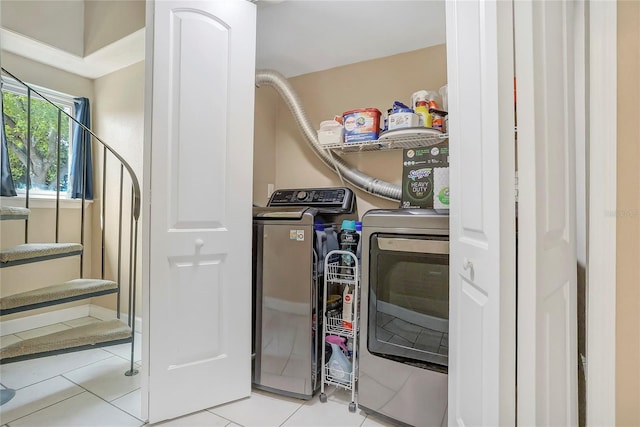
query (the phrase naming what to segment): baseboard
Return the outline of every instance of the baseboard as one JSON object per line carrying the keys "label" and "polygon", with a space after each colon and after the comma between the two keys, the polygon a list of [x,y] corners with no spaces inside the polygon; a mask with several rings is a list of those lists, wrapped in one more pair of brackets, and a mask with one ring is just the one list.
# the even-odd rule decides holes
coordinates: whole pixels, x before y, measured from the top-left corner
{"label": "baseboard", "polygon": [[28,330],[68,321],[83,317],[89,316],[90,310],[90,304],[86,304],[67,308],[38,314],[10,320],[2,321],[0,329],[2,335],[6,335],[18,333]]}
{"label": "baseboard", "polygon": [[263,297],[263,310],[272,310],[276,312],[304,316],[308,314],[310,310],[310,303],[299,303],[287,301],[279,298],[267,297]]}
{"label": "baseboard", "polygon": [[[89,316],[97,318],[101,320],[110,320],[116,318],[116,311],[111,309],[106,308],[98,305],[91,304],[89,307]],[[136,315],[135,322],[135,332],[142,332],[142,319]],[[127,313],[121,313],[120,320],[127,321]]]}
{"label": "baseboard", "polygon": [[[89,316],[97,318],[101,320],[111,320],[116,318],[116,311],[92,304],[81,305],[52,311],[10,320],[2,321],[0,325],[1,335],[9,335],[62,322],[65,322],[80,318]],[[142,332],[142,321],[140,317],[136,317],[135,328],[136,332]],[[127,315],[122,313],[120,318],[126,321]]]}

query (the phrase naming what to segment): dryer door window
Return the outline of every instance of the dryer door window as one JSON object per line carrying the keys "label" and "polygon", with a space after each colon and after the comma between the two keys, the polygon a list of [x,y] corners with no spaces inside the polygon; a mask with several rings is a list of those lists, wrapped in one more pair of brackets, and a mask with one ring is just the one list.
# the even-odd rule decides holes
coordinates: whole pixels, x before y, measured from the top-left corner
{"label": "dryer door window", "polygon": [[381,234],[374,234],[371,239],[369,282],[369,297],[368,348],[371,353],[384,357],[443,371],[448,365],[449,262],[449,244],[447,236],[416,236]]}

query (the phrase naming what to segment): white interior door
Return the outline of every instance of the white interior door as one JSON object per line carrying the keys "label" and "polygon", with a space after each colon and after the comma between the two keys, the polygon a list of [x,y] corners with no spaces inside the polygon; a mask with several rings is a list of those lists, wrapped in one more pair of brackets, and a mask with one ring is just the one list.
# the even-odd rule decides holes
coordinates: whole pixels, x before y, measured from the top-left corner
{"label": "white interior door", "polygon": [[584,14],[578,14],[574,2],[548,1],[517,1],[514,7],[517,91],[519,205],[518,300],[518,423],[522,425],[577,425],[577,348],[575,202],[575,121],[574,26],[577,19],[584,19]]}
{"label": "white interior door", "polygon": [[251,207],[253,124],[255,76],[256,5],[244,0],[208,1],[185,1],[161,0],[147,7],[147,47],[147,79],[152,83],[147,98],[147,124],[145,170],[149,222],[144,241],[148,263],[145,267],[147,297],[145,324],[149,326],[147,379],[143,397],[148,400],[148,420],[153,423],[249,396],[251,383]]}
{"label": "white interior door", "polygon": [[449,401],[448,414],[449,425],[490,426],[515,424],[515,323],[516,292],[515,257],[515,204],[514,175],[515,167],[512,11],[512,2],[494,1],[446,1],[446,19],[448,67],[451,207],[450,214],[451,243],[450,270]]}

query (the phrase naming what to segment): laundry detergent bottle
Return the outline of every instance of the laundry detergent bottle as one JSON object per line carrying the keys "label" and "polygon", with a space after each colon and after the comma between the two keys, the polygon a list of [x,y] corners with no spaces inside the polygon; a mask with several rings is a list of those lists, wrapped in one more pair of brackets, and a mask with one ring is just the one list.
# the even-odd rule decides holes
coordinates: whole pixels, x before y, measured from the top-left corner
{"label": "laundry detergent bottle", "polygon": [[[356,221],[350,220],[343,220],[341,230],[338,237],[340,245],[340,249],[344,251],[350,252],[355,255],[356,254],[360,236],[356,230]],[[341,256],[341,273],[344,279],[353,279],[353,277],[355,262],[354,258],[347,254]]]}
{"label": "laundry detergent bottle", "polygon": [[329,374],[334,381],[346,384],[350,384],[351,378],[352,364],[348,359],[344,352],[348,351],[345,343],[346,338],[334,335],[330,335],[325,338],[325,341],[331,345],[332,353],[328,363],[328,368]]}

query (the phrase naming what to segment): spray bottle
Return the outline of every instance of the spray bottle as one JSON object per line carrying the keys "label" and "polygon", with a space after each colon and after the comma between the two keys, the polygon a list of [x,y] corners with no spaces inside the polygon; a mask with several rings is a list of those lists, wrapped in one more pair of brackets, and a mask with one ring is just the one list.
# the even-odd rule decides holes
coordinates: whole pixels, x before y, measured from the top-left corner
{"label": "spray bottle", "polygon": [[351,382],[351,378],[352,364],[348,359],[344,352],[348,351],[345,342],[346,338],[334,335],[326,336],[325,341],[331,345],[332,353],[328,363],[329,374],[332,378],[334,380],[341,383],[348,384]]}

